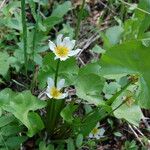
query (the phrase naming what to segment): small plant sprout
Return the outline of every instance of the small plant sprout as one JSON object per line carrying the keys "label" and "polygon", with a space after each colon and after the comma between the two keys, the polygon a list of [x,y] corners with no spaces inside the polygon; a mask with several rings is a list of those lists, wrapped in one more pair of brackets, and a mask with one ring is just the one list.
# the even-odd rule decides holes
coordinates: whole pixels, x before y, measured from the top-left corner
{"label": "small plant sprout", "polygon": [[102,138],[103,136],[105,131],[104,128],[100,128],[100,126],[98,122],[96,126],[94,129],[93,129],[89,135],[89,138],[98,139]]}
{"label": "small plant sprout", "polygon": [[49,40],[49,47],[52,52],[56,55],[55,59],[61,59],[59,60],[64,61],[70,57],[73,56],[77,55],[81,50],[82,49],[78,49],[74,50],[73,49],[75,45],[75,40],[70,40],[70,38],[68,37],[66,37],[63,39],[62,40],[63,36],[61,33],[60,35],[58,35],[56,40],[56,44]]}
{"label": "small plant sprout", "polygon": [[67,97],[68,94],[66,93],[62,93],[61,90],[64,86],[65,80],[66,79],[61,79],[57,84],[57,86],[54,85],[54,80],[53,79],[49,77],[47,81],[48,86],[47,87],[46,92],[47,96],[51,99],[51,98],[58,99],[65,99],[63,98]]}

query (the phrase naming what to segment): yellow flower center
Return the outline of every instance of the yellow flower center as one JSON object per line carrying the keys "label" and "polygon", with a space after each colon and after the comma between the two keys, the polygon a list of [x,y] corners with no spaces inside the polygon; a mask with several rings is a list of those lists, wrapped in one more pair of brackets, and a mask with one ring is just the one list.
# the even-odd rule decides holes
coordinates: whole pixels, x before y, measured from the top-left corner
{"label": "yellow flower center", "polygon": [[50,90],[50,94],[53,98],[58,99],[62,94],[56,87],[52,87]]}
{"label": "yellow flower center", "polygon": [[132,97],[128,97],[126,100],[126,105],[129,107],[131,107],[135,101]]}
{"label": "yellow flower center", "polygon": [[93,133],[94,135],[98,133],[99,129],[98,128],[94,128],[92,131],[92,135]]}
{"label": "yellow flower center", "polygon": [[60,57],[66,57],[68,55],[69,51],[69,49],[67,47],[63,46],[57,46],[55,49],[56,54]]}

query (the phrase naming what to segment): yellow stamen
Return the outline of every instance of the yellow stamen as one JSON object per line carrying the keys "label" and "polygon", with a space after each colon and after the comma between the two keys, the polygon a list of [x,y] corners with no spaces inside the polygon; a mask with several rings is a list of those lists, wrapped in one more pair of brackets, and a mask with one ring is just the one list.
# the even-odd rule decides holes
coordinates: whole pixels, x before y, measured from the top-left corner
{"label": "yellow stamen", "polygon": [[94,128],[92,131],[92,135],[93,133],[94,135],[98,133],[99,129],[98,128]]}
{"label": "yellow stamen", "polygon": [[63,46],[57,46],[55,49],[56,54],[60,57],[64,57],[68,56],[69,50],[67,47]]}
{"label": "yellow stamen", "polygon": [[53,98],[58,99],[62,94],[56,87],[52,87],[50,90],[50,94]]}

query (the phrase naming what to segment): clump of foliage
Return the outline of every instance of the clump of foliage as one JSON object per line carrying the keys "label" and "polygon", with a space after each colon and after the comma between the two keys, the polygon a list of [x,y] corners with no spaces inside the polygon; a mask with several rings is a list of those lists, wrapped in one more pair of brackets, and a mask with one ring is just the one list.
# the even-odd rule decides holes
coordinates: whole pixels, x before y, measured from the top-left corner
{"label": "clump of foliage", "polygon": [[[79,29],[85,12],[84,8],[86,1],[83,1],[77,13],[77,20],[75,29],[64,22],[63,17],[69,12],[74,9],[70,0],[59,4],[56,2],[51,11],[51,3],[47,6],[48,1],[26,0],[19,1],[13,0],[3,7],[0,13],[0,85],[1,90],[0,93],[0,149],[19,149],[22,143],[34,139],[36,148],[42,150],[60,150],[69,149],[67,150],[82,149],[86,144],[94,150],[96,145],[94,140],[86,141],[87,138],[95,139],[105,138],[104,133],[104,129],[98,124],[108,117],[112,116],[118,119],[138,127],[144,116],[141,109],[150,109],[150,65],[149,61],[150,57],[149,53],[150,45],[150,34],[149,30],[150,24],[150,3],[146,0],[142,0],[134,8],[132,16],[123,22],[118,19],[117,25],[108,28],[104,33],[96,29],[103,41],[103,48],[97,42],[91,51],[102,56],[81,67],[77,66],[77,59],[82,52],[82,47],[78,47],[77,43],[79,34]],[[125,149],[137,149],[136,142],[125,142]],[[74,97],[70,97],[70,88],[75,92]]]}

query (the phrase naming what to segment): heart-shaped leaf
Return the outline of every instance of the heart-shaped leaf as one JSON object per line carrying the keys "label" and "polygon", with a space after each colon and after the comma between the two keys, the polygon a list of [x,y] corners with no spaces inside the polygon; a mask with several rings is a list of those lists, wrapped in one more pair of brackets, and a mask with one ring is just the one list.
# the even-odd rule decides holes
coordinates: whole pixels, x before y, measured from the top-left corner
{"label": "heart-shaped leaf", "polygon": [[2,109],[11,113],[19,120],[28,128],[28,136],[32,136],[44,128],[44,125],[40,117],[37,113],[33,112],[46,106],[46,102],[38,100],[37,98],[32,95],[30,91],[25,91],[21,93],[15,93],[9,89],[6,89],[0,92],[0,106]]}
{"label": "heart-shaped leaf", "polygon": [[104,101],[102,99],[101,94],[104,84],[104,79],[101,77],[95,74],[89,74],[85,75],[79,75],[78,79],[77,80],[76,86],[77,94],[78,97],[89,102],[89,103],[97,105],[104,104]]}
{"label": "heart-shaped leaf", "polygon": [[150,64],[150,49],[147,47],[143,46],[142,42],[138,41],[132,41],[128,42],[124,42],[123,44],[117,45],[109,49],[100,61],[101,67],[102,65],[101,74],[105,76],[107,75],[120,74],[136,74],[140,77],[141,85],[141,94],[145,96],[139,96],[139,103],[141,107],[146,108],[150,108]]}

